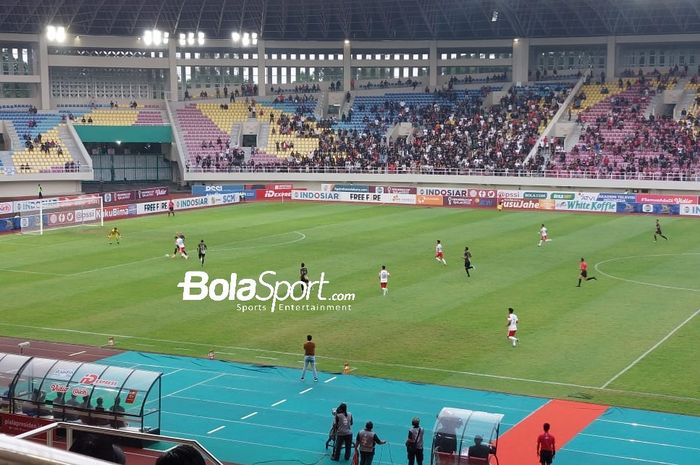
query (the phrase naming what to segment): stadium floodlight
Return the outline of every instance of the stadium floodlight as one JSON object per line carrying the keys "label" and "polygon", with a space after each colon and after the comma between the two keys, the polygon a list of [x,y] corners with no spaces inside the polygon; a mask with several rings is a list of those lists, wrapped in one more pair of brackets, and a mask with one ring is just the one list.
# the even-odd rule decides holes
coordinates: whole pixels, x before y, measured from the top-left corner
{"label": "stadium floodlight", "polygon": [[195,36],[193,32],[188,32],[187,35],[187,45],[192,46],[194,45],[195,41]]}
{"label": "stadium floodlight", "polygon": [[246,32],[242,35],[242,39],[241,42],[242,46],[246,47],[250,45],[250,34]]}
{"label": "stadium floodlight", "polygon": [[345,39],[344,42],[345,45],[350,45],[350,41],[349,39]]}
{"label": "stadium floodlight", "polygon": [[497,22],[499,15],[499,14],[498,10],[494,10],[492,14],[491,22]]}
{"label": "stadium floodlight", "polygon": [[152,45],[153,41],[153,31],[151,30],[146,30],[143,35],[143,40],[145,45],[149,46]]}
{"label": "stadium floodlight", "polygon": [[179,36],[179,41],[178,41],[180,46],[183,47],[186,45],[186,34],[182,33],[180,33]]}
{"label": "stadium floodlight", "polygon": [[258,41],[258,34],[254,32],[251,34],[252,40],[252,45],[257,45]]}
{"label": "stadium floodlight", "polygon": [[142,38],[143,42],[147,47],[152,45],[158,47],[162,45],[167,45],[169,42],[169,32],[164,32],[158,29],[151,29],[144,31]]}
{"label": "stadium floodlight", "polygon": [[203,46],[205,42],[205,33],[201,31],[197,33],[197,43],[199,46]]}
{"label": "stadium floodlight", "polygon": [[162,33],[159,29],[154,29],[152,33],[153,39],[153,44],[156,46],[160,46],[162,43]]}
{"label": "stadium floodlight", "polygon": [[65,27],[61,26],[48,25],[46,28],[46,37],[49,42],[58,42],[60,43],[65,41],[66,37],[66,32]]}
{"label": "stadium floodlight", "polygon": [[169,42],[169,32],[164,32],[163,35],[163,43],[167,45]]}
{"label": "stadium floodlight", "polygon": [[237,43],[241,40],[241,36],[239,32],[232,32],[232,38],[233,42]]}

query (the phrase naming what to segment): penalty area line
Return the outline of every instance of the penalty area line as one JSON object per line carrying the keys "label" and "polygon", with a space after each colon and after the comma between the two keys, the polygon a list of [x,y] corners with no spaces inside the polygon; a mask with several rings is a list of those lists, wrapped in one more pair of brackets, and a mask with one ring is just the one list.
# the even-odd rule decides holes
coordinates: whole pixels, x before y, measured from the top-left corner
{"label": "penalty area line", "polygon": [[665,336],[636,359],[611,378],[600,387],[602,389],[606,389],[607,387],[621,376],[638,364],[642,360],[665,342],[684,326],[696,317],[700,312],[700,308],[695,311],[695,312],[674,328]]}

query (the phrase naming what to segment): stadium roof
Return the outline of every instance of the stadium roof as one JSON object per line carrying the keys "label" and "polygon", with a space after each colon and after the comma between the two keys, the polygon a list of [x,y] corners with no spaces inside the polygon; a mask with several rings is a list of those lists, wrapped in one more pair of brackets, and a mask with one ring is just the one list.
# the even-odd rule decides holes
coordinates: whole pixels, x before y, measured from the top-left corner
{"label": "stadium roof", "polygon": [[471,39],[685,33],[700,33],[700,0],[695,0],[0,0],[0,32],[37,33],[43,31],[47,24],[64,25],[74,34],[103,35],[141,35],[143,30],[155,27],[169,32],[204,31],[209,38],[228,38],[233,30],[257,32],[265,39],[374,39]]}

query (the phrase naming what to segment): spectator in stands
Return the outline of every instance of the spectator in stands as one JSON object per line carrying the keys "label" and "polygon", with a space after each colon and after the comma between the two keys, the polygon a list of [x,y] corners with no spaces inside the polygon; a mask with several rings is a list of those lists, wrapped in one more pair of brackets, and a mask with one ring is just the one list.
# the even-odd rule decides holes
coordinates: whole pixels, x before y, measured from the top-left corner
{"label": "spectator in stands", "polygon": [[88,434],[83,433],[78,436],[72,445],[69,450],[73,452],[109,462],[125,465],[126,459],[124,453],[120,447],[114,445],[110,437],[102,435]]}
{"label": "spectator in stands", "polygon": [[185,444],[181,444],[165,453],[156,460],[156,465],[206,465],[206,462],[199,452],[192,446]]}

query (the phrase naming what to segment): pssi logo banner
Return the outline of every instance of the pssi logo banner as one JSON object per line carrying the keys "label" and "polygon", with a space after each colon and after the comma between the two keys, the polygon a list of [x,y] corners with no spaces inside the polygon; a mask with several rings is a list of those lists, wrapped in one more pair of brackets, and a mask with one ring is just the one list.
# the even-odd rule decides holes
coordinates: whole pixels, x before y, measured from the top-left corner
{"label": "pssi logo banner", "polygon": [[203,185],[192,185],[192,196],[200,196],[214,194],[224,194],[239,193],[244,190],[244,185]]}
{"label": "pssi logo banner", "polygon": [[[237,273],[231,273],[228,279],[218,278],[210,280],[208,273],[201,271],[187,271],[183,280],[176,286],[183,289],[182,294],[183,301],[201,301],[207,299],[217,302],[228,300],[238,302],[236,309],[240,311],[268,311],[267,302],[271,303],[269,310],[272,314],[277,310],[341,310],[333,308],[316,308],[319,304],[307,304],[313,298],[321,302],[327,301],[340,302],[354,301],[355,293],[346,293],[327,295],[323,287],[331,283],[325,278],[325,273],[321,273],[319,279],[307,283],[300,281],[293,282],[275,279],[277,272],[268,270],[263,272],[256,279],[239,277]],[[246,305],[254,301],[258,305]],[[298,303],[303,301],[307,302],[306,306]],[[293,304],[284,304],[290,300]],[[350,307],[342,310],[350,310]]]}

